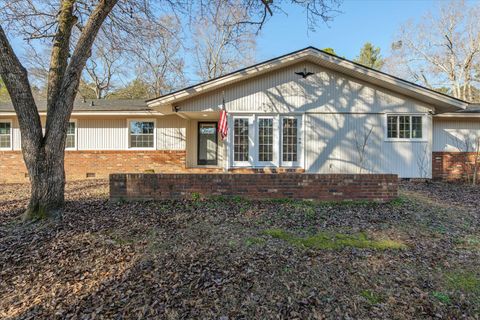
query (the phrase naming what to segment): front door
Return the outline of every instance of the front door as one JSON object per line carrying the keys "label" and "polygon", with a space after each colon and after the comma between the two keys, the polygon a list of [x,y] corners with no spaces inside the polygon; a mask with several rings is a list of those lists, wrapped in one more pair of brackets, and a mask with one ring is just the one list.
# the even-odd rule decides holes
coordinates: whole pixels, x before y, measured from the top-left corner
{"label": "front door", "polygon": [[198,122],[198,158],[197,165],[217,165],[218,144],[217,143],[217,122]]}

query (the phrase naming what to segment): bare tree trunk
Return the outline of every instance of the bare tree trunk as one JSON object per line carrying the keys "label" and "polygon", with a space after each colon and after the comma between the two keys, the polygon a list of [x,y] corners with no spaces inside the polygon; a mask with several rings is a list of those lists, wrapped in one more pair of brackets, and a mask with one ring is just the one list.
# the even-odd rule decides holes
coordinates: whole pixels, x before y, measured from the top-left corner
{"label": "bare tree trunk", "polygon": [[64,160],[64,152],[63,148],[57,148],[50,150],[43,147],[39,149],[33,157],[29,154],[24,154],[25,162],[27,166],[30,178],[31,186],[31,195],[29,204],[24,216],[24,220],[37,220],[47,218],[57,218],[61,216],[62,208],[64,204],[64,189],[65,185]]}

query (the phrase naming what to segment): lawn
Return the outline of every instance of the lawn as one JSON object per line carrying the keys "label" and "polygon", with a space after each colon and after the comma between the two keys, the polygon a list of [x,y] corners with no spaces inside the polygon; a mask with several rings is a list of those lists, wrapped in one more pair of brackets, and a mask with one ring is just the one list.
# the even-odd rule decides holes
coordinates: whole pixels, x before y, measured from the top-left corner
{"label": "lawn", "polygon": [[286,318],[290,319],[359,318],[477,318],[480,312],[480,188],[444,183],[403,183],[399,199],[386,204],[358,203],[316,203],[300,201],[250,201],[240,198],[201,199],[195,194],[190,201],[109,203],[107,181],[85,181],[68,184],[66,212],[62,222],[22,224],[19,218],[28,199],[28,185],[0,185],[0,319],[78,318],[87,319],[141,319],[156,318],[249,319]]}

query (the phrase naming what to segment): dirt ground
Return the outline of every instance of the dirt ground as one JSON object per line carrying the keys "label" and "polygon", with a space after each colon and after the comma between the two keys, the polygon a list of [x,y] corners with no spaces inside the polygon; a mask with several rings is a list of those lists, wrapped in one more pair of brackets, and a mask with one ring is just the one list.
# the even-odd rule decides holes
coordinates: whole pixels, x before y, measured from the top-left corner
{"label": "dirt ground", "polygon": [[66,211],[62,222],[21,223],[19,218],[28,200],[28,185],[0,185],[0,318],[5,319],[285,319],[359,319],[480,318],[480,188],[457,184],[437,183],[402,183],[400,198],[387,204],[359,203],[317,203],[297,201],[250,201],[239,198],[194,199],[187,201],[112,203],[108,202],[108,184],[104,180],[68,183]]}

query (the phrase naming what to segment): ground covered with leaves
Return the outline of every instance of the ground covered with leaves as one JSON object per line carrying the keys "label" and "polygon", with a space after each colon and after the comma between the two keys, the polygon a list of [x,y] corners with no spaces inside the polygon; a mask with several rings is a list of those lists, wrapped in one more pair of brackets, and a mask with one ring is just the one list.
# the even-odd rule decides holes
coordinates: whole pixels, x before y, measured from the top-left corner
{"label": "ground covered with leaves", "polygon": [[441,183],[402,183],[400,198],[388,204],[357,203],[317,203],[297,201],[249,201],[239,198],[200,199],[196,194],[188,201],[113,203],[108,202],[108,184],[102,180],[68,183],[66,211],[62,222],[21,223],[20,216],[28,199],[28,185],[0,185],[0,318],[5,319],[191,319],[256,319],[419,318],[478,318],[480,313],[480,230],[479,187]]}

